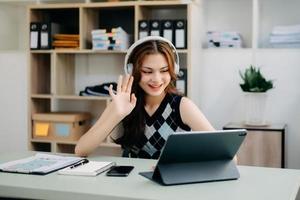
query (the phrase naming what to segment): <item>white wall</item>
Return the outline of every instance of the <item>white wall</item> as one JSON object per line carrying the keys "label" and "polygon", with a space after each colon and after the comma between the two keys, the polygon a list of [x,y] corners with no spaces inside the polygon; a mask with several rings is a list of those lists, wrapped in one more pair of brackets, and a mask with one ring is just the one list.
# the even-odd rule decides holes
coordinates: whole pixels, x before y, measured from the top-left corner
{"label": "white wall", "polygon": [[27,123],[27,71],[27,62],[26,53],[22,52],[9,52],[3,53],[3,51],[0,55],[0,89],[1,93],[0,102],[0,152],[22,151],[27,149],[27,134],[28,130]]}
{"label": "white wall", "polygon": [[12,4],[2,3],[0,1],[0,22],[1,26],[0,31],[0,89],[1,93],[0,102],[0,152],[15,151],[19,151],[27,149],[27,136],[28,135],[27,120],[27,59],[25,50],[26,46],[26,16],[26,11],[25,7]]}
{"label": "white wall", "polygon": [[253,55],[253,60],[256,60],[257,66],[261,67],[262,73],[269,79],[274,79],[275,88],[268,92],[268,96],[266,112],[266,118],[269,123],[287,123],[286,140],[286,163],[288,168],[300,168],[300,161],[299,157],[300,151],[299,145],[300,137],[300,111],[299,107],[300,95],[299,85],[300,75],[300,58],[299,56],[300,50],[259,50],[256,54],[252,55],[252,50],[246,50],[238,51],[234,50],[208,50],[204,52],[203,61],[203,66],[199,75],[199,90],[201,90],[201,96],[199,96],[199,106],[211,122],[217,129],[221,129],[227,123],[231,121],[243,121],[244,117],[244,109],[243,94],[239,86],[241,79],[238,72],[251,64],[256,64],[251,62]]}
{"label": "white wall", "polygon": [[[300,110],[298,104],[300,97],[300,91],[298,87],[300,78],[300,50],[259,50],[254,56],[251,49],[233,50],[214,50],[208,49],[203,51],[203,65],[193,72],[199,73],[194,85],[193,89],[198,91],[192,93],[200,95],[193,96],[194,100],[216,128],[221,129],[223,125],[230,121],[240,121],[243,117],[243,94],[239,88],[240,78],[238,72],[239,69],[243,69],[250,64],[256,64],[261,67],[263,72],[267,78],[275,79],[275,88],[269,92],[267,112],[267,117],[268,121],[286,123],[288,126],[286,134],[286,150],[287,166],[290,168],[296,168],[300,169],[300,160],[298,156],[300,153],[299,141],[300,137]],[[1,51],[4,49],[25,49],[26,45],[26,28],[24,28],[26,17],[24,9],[0,4],[0,24],[6,28],[0,28],[0,36],[0,89],[1,93],[0,104],[0,152],[16,150],[23,150],[27,148],[27,106],[26,102],[27,84],[26,66],[27,61],[24,51]],[[92,56],[88,61],[91,66],[96,66],[99,61]],[[13,34],[17,30],[19,39],[15,40]],[[83,58],[76,61],[83,62],[87,59]],[[11,24],[6,22],[16,22],[16,26]],[[81,88],[79,84],[77,89]]]}

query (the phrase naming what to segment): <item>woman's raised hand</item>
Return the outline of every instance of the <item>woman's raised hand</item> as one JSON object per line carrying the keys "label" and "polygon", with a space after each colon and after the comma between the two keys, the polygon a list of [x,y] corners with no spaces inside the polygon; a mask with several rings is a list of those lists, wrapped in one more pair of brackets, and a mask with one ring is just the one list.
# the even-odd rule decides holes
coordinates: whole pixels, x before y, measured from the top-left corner
{"label": "woman's raised hand", "polygon": [[117,115],[123,119],[125,117],[133,110],[136,104],[137,98],[136,100],[135,94],[131,94],[131,90],[133,82],[133,76],[129,75],[124,76],[124,78],[121,74],[118,79],[117,90],[115,94],[112,89],[112,85],[110,85],[109,89],[109,93],[112,99],[112,103],[110,104],[113,108],[114,113],[115,111]]}

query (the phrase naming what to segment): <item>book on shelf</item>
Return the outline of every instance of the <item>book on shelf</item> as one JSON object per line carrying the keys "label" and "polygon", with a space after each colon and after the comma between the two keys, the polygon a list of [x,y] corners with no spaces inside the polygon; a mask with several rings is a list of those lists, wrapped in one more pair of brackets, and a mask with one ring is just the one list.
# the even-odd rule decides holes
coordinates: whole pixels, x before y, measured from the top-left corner
{"label": "book on shelf", "polygon": [[80,157],[66,156],[55,155],[43,153],[37,153],[34,155],[29,157],[0,164],[0,171],[3,172],[20,173],[27,174],[31,174],[44,175],[58,170],[74,164],[82,162],[82,160],[86,160],[85,159]]}

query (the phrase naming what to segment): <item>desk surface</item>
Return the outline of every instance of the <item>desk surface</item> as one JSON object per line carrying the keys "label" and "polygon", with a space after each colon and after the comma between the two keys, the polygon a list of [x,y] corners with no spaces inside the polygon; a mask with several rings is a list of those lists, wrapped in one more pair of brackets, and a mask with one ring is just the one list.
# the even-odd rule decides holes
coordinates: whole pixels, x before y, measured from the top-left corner
{"label": "desk surface", "polygon": [[[115,161],[120,165],[134,165],[135,168],[128,177],[108,177],[103,174],[101,174],[96,177],[71,176],[59,175],[55,172],[44,176],[7,173],[0,173],[0,197],[18,197],[40,199],[73,199],[71,200],[94,199],[127,199],[170,199],[174,200],[179,199],[199,199],[218,200],[222,199],[239,200],[264,200],[268,199],[277,200],[291,200],[296,198],[297,193],[300,183],[300,170],[238,166],[241,175],[240,179],[232,181],[203,183],[172,186],[161,186],[137,174],[142,171],[149,171],[152,166],[156,164],[155,160],[134,159],[115,157],[90,157],[89,160],[108,161]],[[5,153],[0,154],[0,163],[33,155],[34,152],[22,153]]]}

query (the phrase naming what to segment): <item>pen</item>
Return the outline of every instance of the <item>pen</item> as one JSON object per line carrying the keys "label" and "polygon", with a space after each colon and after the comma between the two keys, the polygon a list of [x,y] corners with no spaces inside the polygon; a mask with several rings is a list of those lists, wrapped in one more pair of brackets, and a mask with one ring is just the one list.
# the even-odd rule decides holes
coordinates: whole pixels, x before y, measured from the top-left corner
{"label": "pen", "polygon": [[72,169],[85,164],[89,162],[87,159],[85,159],[81,161],[80,162],[75,164],[70,167]]}

